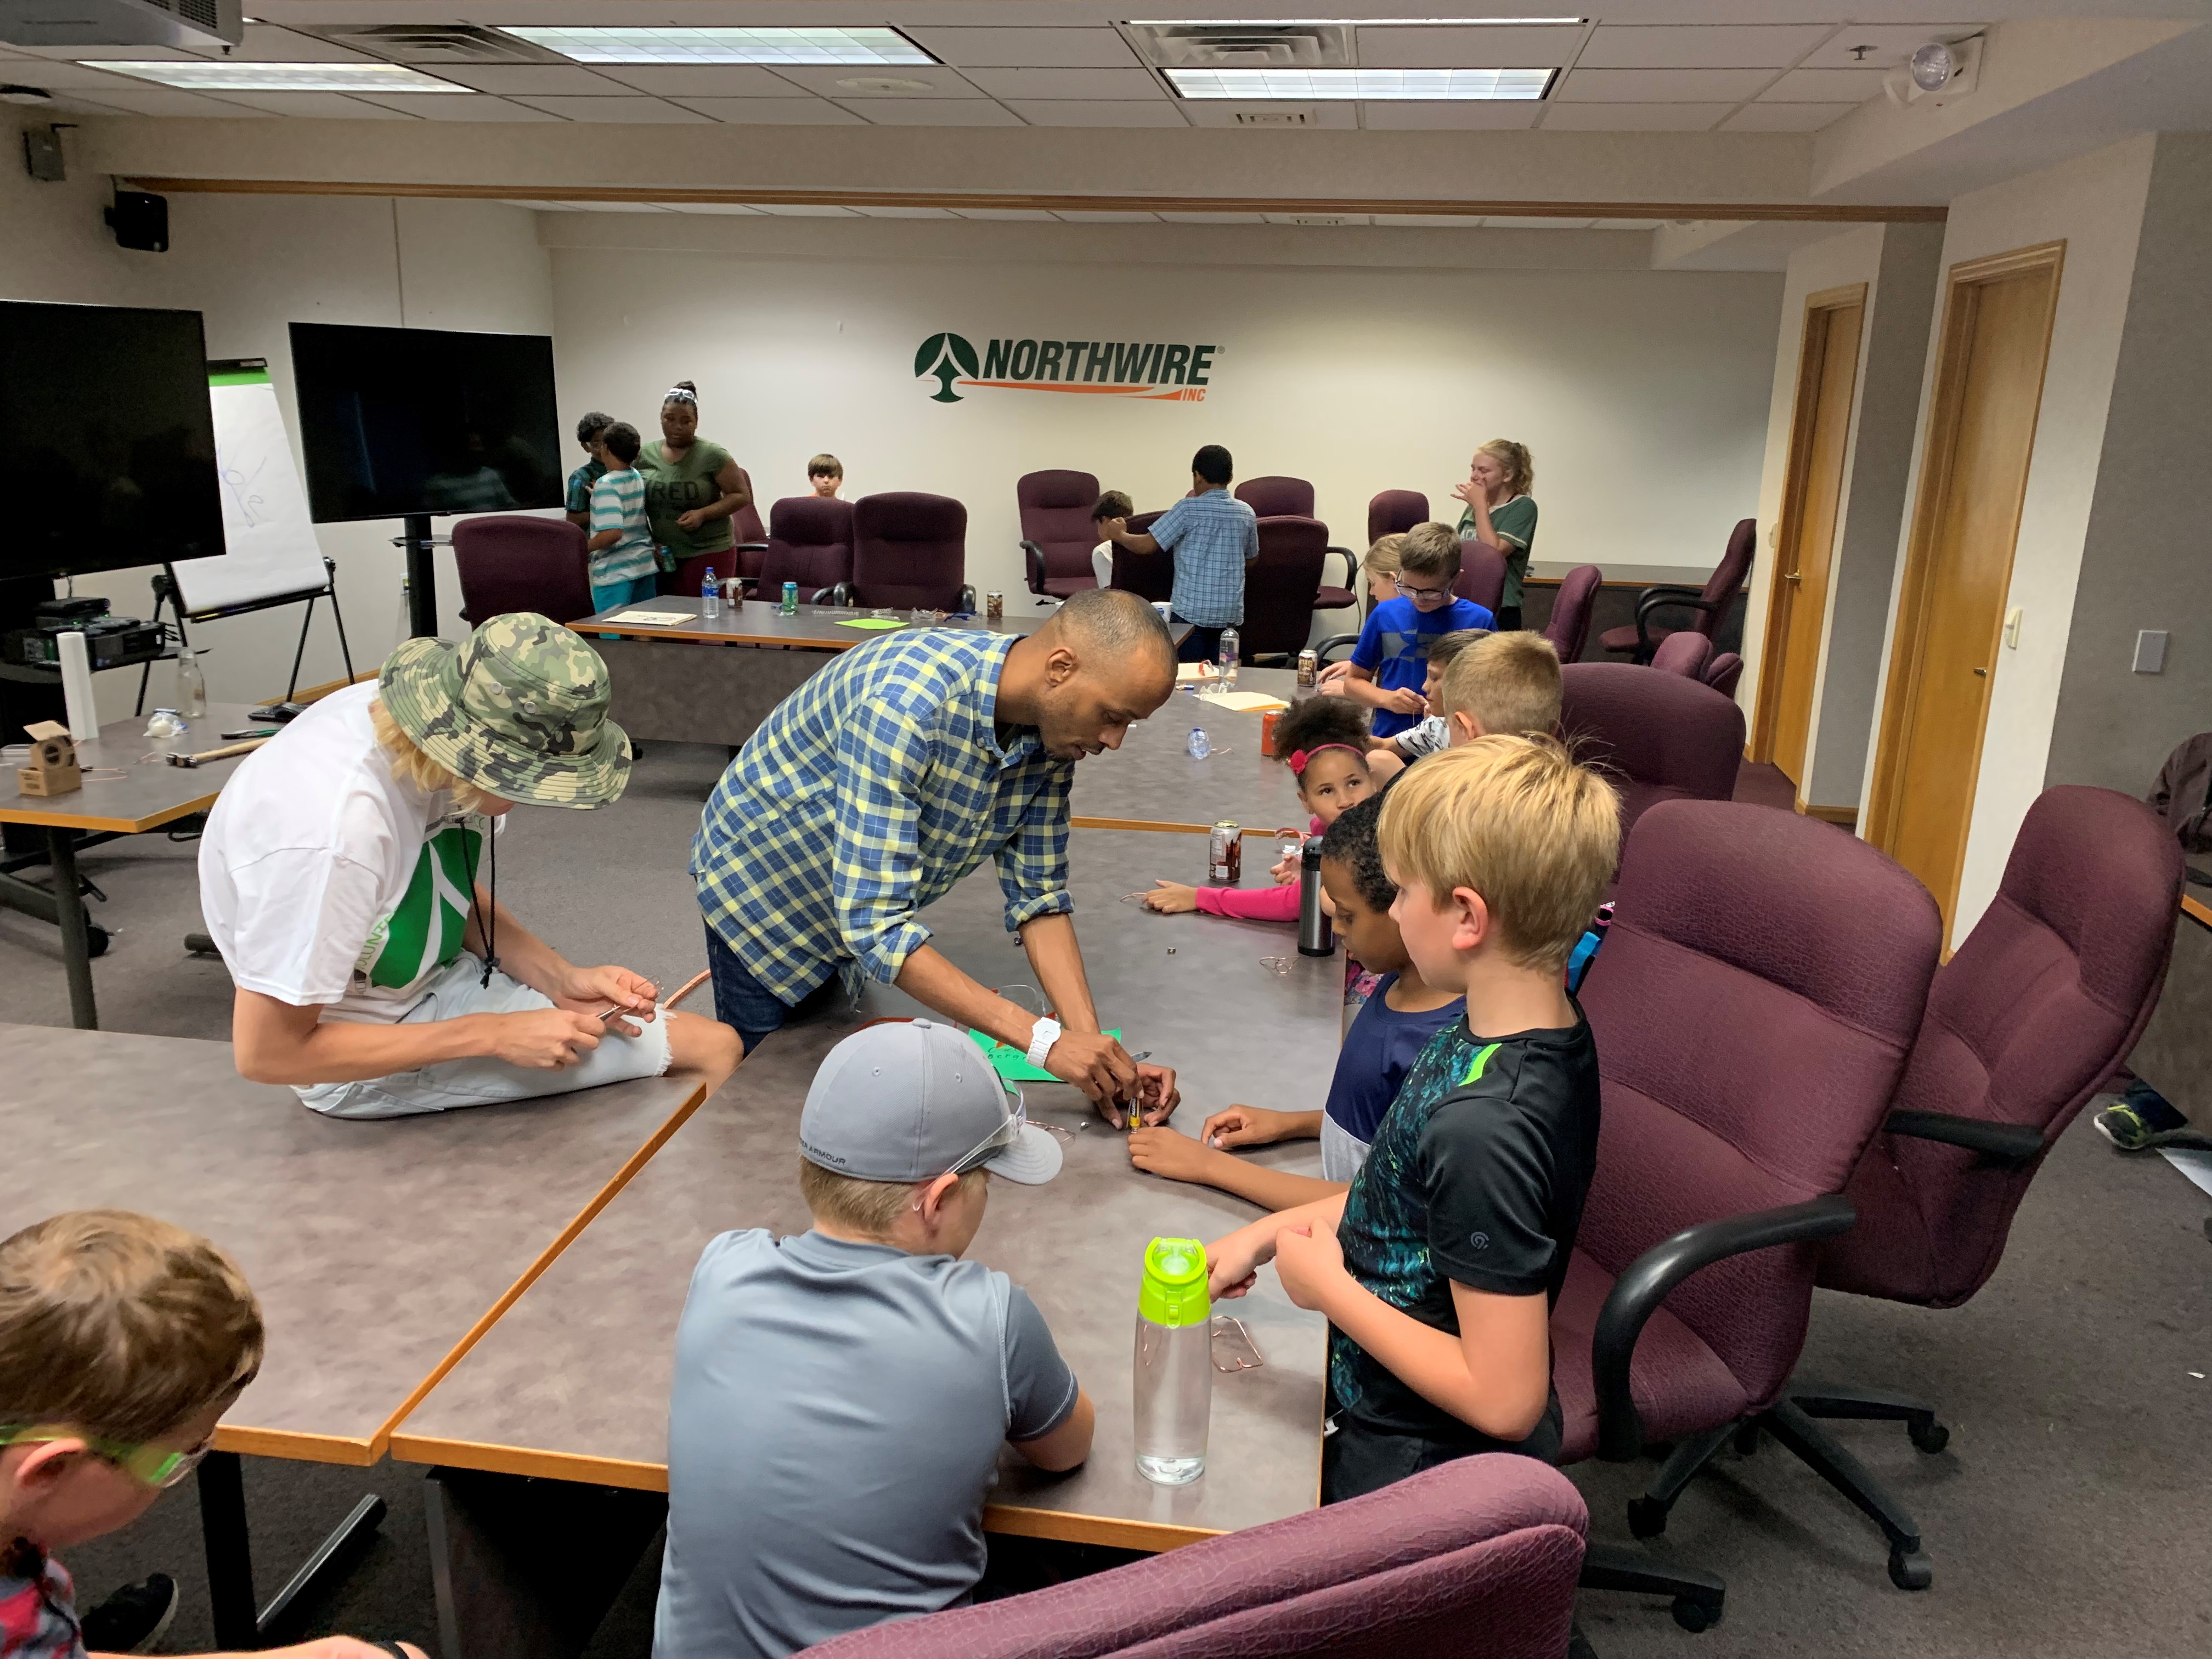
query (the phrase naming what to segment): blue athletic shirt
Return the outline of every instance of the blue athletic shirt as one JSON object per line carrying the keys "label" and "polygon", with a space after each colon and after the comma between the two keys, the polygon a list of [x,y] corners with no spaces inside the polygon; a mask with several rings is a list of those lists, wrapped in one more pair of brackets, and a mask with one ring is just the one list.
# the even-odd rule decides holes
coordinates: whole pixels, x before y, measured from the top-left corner
{"label": "blue athletic shirt", "polygon": [[1321,1144],[1324,1179],[1349,1183],[1364,1160],[1376,1129],[1395,1097],[1407,1073],[1432,1037],[1464,1015],[1463,998],[1428,1011],[1402,1012],[1389,1007],[1385,997],[1400,976],[1390,973],[1376,981],[1343,1041],[1325,1108]]}
{"label": "blue athletic shirt", "polygon": [[[1401,596],[1377,605],[1370,612],[1349,660],[1355,665],[1371,673],[1376,684],[1387,690],[1407,688],[1419,693],[1425,687],[1430,643],[1443,634],[1468,629],[1492,629],[1495,624],[1491,611],[1461,598],[1432,611],[1424,611],[1411,599]],[[1420,716],[1376,708],[1370,726],[1376,738],[1391,738],[1419,723]]]}

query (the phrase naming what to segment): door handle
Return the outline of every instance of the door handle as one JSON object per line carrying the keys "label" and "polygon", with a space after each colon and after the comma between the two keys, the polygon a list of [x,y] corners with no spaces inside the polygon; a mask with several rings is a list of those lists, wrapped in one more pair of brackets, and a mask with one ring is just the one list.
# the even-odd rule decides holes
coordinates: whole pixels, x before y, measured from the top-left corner
{"label": "door handle", "polygon": [[1972,672],[1977,677],[1987,677],[1988,672],[1986,667],[1974,667]]}
{"label": "door handle", "polygon": [[1792,584],[1797,584],[1802,582],[1802,574],[1795,572],[1784,574],[1781,580]]}

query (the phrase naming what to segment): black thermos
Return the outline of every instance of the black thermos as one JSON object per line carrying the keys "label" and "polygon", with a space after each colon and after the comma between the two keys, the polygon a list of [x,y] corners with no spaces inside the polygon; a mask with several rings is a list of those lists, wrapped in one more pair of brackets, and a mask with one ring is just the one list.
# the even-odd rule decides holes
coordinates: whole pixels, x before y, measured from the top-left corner
{"label": "black thermos", "polygon": [[1300,909],[1297,941],[1301,956],[1327,957],[1335,953],[1332,920],[1323,907],[1323,892],[1321,877],[1322,837],[1315,836],[1307,837],[1302,853],[1300,885]]}

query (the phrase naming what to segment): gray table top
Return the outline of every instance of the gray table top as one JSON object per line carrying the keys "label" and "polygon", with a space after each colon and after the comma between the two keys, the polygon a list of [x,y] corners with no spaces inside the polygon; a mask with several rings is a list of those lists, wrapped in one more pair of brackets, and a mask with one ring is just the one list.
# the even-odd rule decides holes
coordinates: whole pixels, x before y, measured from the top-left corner
{"label": "gray table top", "polygon": [[[778,645],[824,650],[842,650],[854,647],[886,631],[842,625],[873,615],[869,610],[801,605],[796,615],[784,616],[775,604],[757,600],[722,605],[719,616],[708,618],[701,599],[669,595],[626,605],[568,624],[577,632],[731,644]],[[1030,633],[1051,615],[1017,609],[1011,596],[1005,620],[996,623],[949,617],[927,624],[939,628],[973,629],[1018,636]],[[689,621],[665,625],[615,622],[614,617],[637,611],[687,614]],[[902,609],[894,614],[903,623],[911,614]]]}
{"label": "gray table top", "polygon": [[[210,806],[244,756],[187,769],[143,758],[163,746],[143,734],[149,714],[102,724],[98,739],[77,749],[80,769],[121,768],[120,779],[93,775],[75,792],[54,797],[24,795],[18,787],[16,763],[0,769],[0,821],[94,831],[143,832]],[[261,726],[248,718],[251,703],[210,703],[206,715],[192,720],[185,747],[194,753],[229,745],[221,732]]]}
{"label": "gray table top", "polygon": [[[400,1425],[391,1443],[400,1459],[653,1488],[665,1486],[665,1422],[675,1328],[697,1253],[719,1231],[754,1225],[793,1233],[807,1224],[797,1190],[795,1130],[805,1087],[823,1052],[856,1023],[846,1009],[771,1037]],[[1215,1237],[1256,1213],[1240,1200],[1135,1171],[1121,1136],[1068,1087],[1030,1084],[1024,1094],[1032,1119],[1059,1127],[1066,1160],[1060,1177],[1042,1188],[997,1182],[973,1254],[1027,1286],[1098,1407],[1092,1457],[1068,1476],[1043,1475],[1008,1455],[987,1523],[996,1529],[1154,1549],[1304,1511],[1316,1503],[1323,1380],[1323,1323],[1286,1301],[1272,1279],[1231,1310],[1247,1322],[1267,1364],[1244,1374],[1217,1374],[1207,1474],[1181,1490],[1152,1486],[1133,1470],[1130,1377],[1135,1299],[1143,1244],[1156,1234]],[[1175,1121],[1187,1133],[1219,1108],[1241,1101],[1308,1109],[1318,1107],[1338,1048],[1343,958],[1300,959],[1290,928],[1188,915],[1163,918],[1116,901],[1158,873],[1161,837],[1138,832],[1076,830],[1072,859],[1079,934],[1103,1023],[1177,1071],[1185,1102]],[[941,948],[990,985],[1028,980],[1028,965],[1003,929],[1002,901],[987,868],[924,914]],[[1291,1143],[1255,1154],[1271,1164],[1319,1174],[1314,1143]],[[871,991],[860,1017],[918,1012],[900,993]],[[1261,963],[1267,957],[1287,957],[1285,975]]]}
{"label": "gray table top", "polygon": [[[1261,753],[1261,714],[1233,711],[1180,690],[1157,713],[1132,726],[1120,748],[1078,763],[1071,800],[1076,823],[1091,827],[1132,825],[1203,831],[1218,818],[1232,818],[1245,830],[1266,834],[1284,827],[1303,828],[1310,816],[1300,805],[1288,768]],[[1290,700],[1297,694],[1294,671],[1246,668],[1240,672],[1238,689]],[[1203,854],[1178,854],[1158,873],[1195,881]],[[1204,762],[1190,759],[1187,744],[1193,726],[1205,728],[1213,751]]]}
{"label": "gray table top", "polygon": [[696,1103],[696,1084],[665,1077],[527,1103],[383,1121],[341,1121],[308,1111],[289,1089],[252,1084],[237,1076],[228,1043],[41,1027],[0,1025],[0,1071],[10,1079],[0,1116],[10,1169],[36,1175],[0,1183],[0,1237],[58,1211],[115,1206],[157,1215],[212,1239],[235,1259],[263,1303],[269,1349],[259,1376],[228,1416],[218,1443],[246,1453],[366,1465],[382,1455],[392,1423],[501,1304]]}

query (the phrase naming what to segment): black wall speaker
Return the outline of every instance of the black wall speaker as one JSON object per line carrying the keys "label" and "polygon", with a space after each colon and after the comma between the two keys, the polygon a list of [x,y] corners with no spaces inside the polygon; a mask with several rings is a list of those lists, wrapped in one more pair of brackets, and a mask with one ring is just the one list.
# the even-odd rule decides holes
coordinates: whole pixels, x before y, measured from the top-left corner
{"label": "black wall speaker", "polygon": [[168,249],[168,206],[166,198],[157,194],[118,189],[115,193],[113,205],[106,210],[106,219],[120,246],[128,249],[161,252]]}

